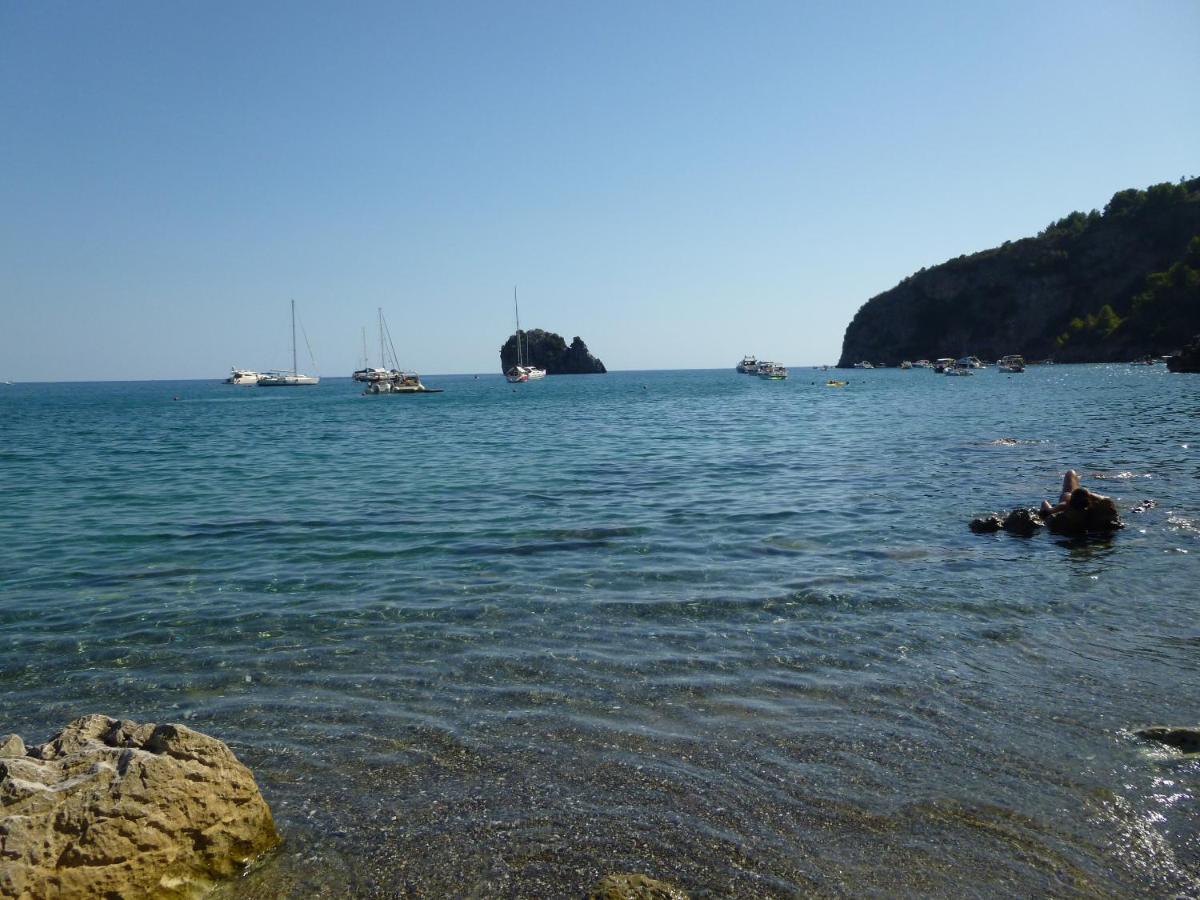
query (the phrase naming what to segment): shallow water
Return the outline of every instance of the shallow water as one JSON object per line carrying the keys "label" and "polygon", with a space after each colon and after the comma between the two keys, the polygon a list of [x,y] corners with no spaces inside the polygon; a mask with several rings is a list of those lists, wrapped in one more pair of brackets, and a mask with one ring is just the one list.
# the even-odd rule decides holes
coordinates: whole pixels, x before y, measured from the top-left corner
{"label": "shallow water", "polygon": [[[285,849],[227,892],[232,896],[575,896],[608,870],[646,871],[702,896],[917,895],[1165,896],[1200,893],[1200,760],[1144,744],[1128,732],[1147,723],[1200,723],[1200,379],[1148,367],[1060,366],[950,380],[924,371],[852,372],[846,389],[824,388],[829,374],[796,369],[787,383],[709,371],[558,377],[514,388],[496,376],[428,378],[444,395],[362,398],[348,379],[282,392],[199,382],[0,386],[0,728],[39,742],[75,716],[94,711],[145,721],[182,721],[226,740],[256,774],[286,837]],[[1158,502],[1109,542],[971,535],[970,516],[1052,497],[1067,465],[1127,509],[1148,498]]]}

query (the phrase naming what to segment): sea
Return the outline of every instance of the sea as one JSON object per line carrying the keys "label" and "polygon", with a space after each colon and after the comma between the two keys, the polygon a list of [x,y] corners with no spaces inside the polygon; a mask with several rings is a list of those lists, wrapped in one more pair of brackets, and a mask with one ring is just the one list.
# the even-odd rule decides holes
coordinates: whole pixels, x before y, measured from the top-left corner
{"label": "sea", "polygon": [[[643,872],[699,897],[1168,897],[1200,895],[1200,760],[1135,736],[1147,724],[1200,725],[1200,376],[1171,375],[1161,366],[1058,366],[950,379],[925,370],[823,371],[798,367],[781,383],[721,370],[624,372],[511,385],[497,374],[424,377],[444,394],[366,397],[350,379],[325,378],[317,388],[267,389],[203,381],[0,385],[0,728],[38,744],[84,713],[186,725],[223,739],[254,772],[285,839],[281,849],[217,892],[223,897],[582,897],[606,872]],[[971,533],[971,517],[1055,498],[1065,469],[1118,502],[1127,527],[1105,540]]]}

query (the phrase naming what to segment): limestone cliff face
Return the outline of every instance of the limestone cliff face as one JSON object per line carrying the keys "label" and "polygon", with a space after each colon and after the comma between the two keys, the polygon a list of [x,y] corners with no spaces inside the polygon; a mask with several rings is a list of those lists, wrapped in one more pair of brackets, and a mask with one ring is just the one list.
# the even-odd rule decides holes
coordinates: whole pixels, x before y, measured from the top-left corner
{"label": "limestone cliff face", "polygon": [[[524,363],[546,369],[548,374],[602,374],[607,372],[604,364],[590,353],[584,341],[577,335],[568,347],[562,336],[539,329],[520,332],[524,352]],[[501,372],[506,371],[517,362],[517,334],[513,334],[500,348]]]}
{"label": "limestone cliff face", "polygon": [[[974,355],[990,360],[1015,352],[1031,359],[1052,358],[1059,362],[1116,361],[1172,352],[1183,338],[1200,329],[1200,281],[1192,285],[1189,265],[1197,252],[1188,245],[1200,232],[1200,178],[1196,179],[1117,193],[1102,213],[1074,213],[1048,227],[1042,234],[949,261],[913,275],[863,305],[846,330],[839,365],[846,366],[863,359],[895,365],[903,359]],[[1167,291],[1160,282],[1173,271],[1177,274]]]}

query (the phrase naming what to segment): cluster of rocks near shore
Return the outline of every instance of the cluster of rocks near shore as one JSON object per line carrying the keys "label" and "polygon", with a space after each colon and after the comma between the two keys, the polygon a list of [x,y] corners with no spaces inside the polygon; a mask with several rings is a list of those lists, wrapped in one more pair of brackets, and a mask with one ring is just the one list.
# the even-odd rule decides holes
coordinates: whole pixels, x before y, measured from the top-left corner
{"label": "cluster of rocks near shore", "polygon": [[1032,508],[1016,508],[1003,517],[996,513],[970,520],[969,527],[974,533],[994,533],[1002,530],[1018,536],[1030,537],[1045,527],[1052,533],[1073,537],[1079,537],[1091,534],[1110,533],[1125,527],[1116,509],[1108,498],[1101,498],[1109,502],[1091,504],[1085,509],[1068,508],[1043,516],[1039,510]]}

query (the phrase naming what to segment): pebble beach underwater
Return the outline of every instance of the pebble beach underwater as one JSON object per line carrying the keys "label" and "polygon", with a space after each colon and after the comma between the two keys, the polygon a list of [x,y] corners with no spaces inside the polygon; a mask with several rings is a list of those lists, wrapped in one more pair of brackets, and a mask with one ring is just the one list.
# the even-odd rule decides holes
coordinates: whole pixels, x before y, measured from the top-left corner
{"label": "pebble beach underwater", "polygon": [[[11,385],[0,388],[0,728],[38,742],[85,713],[187,725],[224,740],[253,771],[286,842],[251,873],[219,888],[218,897],[579,897],[607,871],[646,872],[699,897],[892,896],[1174,897],[1200,895],[1200,760],[1133,735],[1147,724],[1200,724],[1200,414],[1194,377],[1169,375],[1162,366],[1060,365],[956,379],[897,369],[844,373],[846,388],[826,388],[827,373],[794,367],[784,383],[710,370],[563,376],[512,386],[497,375],[426,377],[443,395],[365,398],[348,378],[280,392],[197,381]],[[1055,498],[1065,468],[1118,503],[1126,527],[1103,541],[970,533],[971,517]]]}

